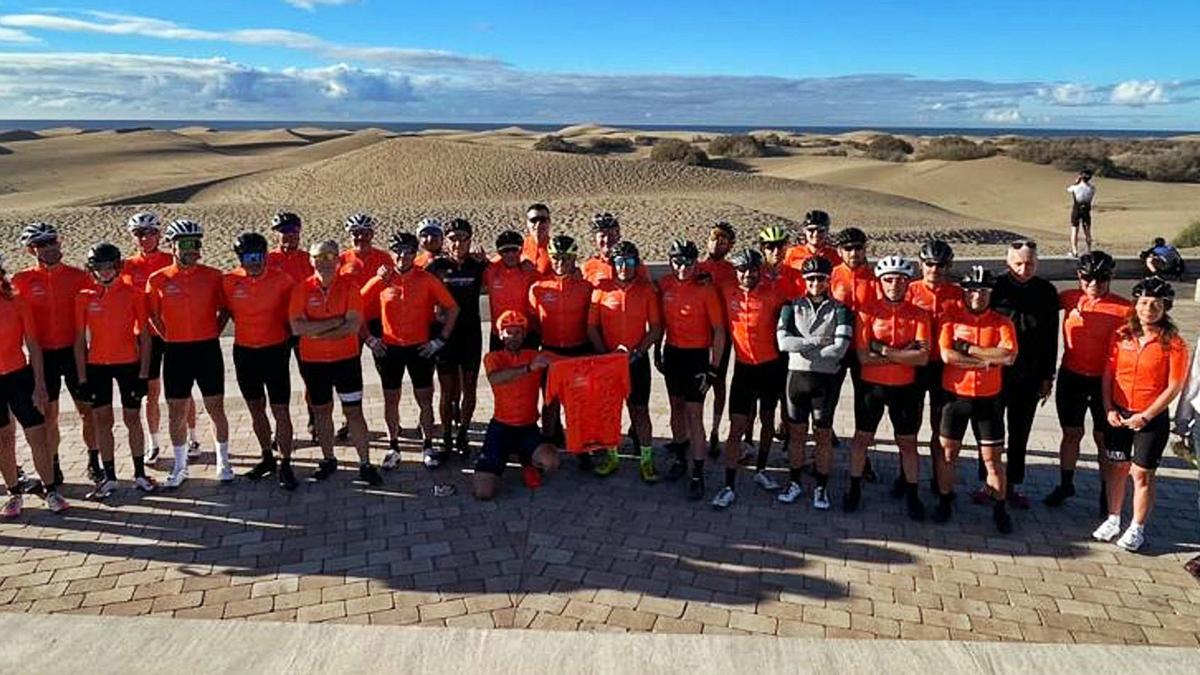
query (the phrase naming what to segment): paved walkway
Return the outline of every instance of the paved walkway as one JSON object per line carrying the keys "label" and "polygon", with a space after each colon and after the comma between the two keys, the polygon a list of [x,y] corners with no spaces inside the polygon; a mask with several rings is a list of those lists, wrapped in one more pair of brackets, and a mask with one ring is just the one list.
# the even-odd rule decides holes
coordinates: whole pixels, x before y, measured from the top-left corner
{"label": "paved walkway", "polygon": [[[1061,510],[1017,511],[1014,535],[996,536],[987,510],[965,499],[975,484],[973,451],[960,467],[958,513],[949,525],[911,524],[886,493],[897,464],[886,421],[875,463],[886,482],[867,487],[865,509],[854,516],[778,504],[743,475],[739,503],[724,513],[684,499],[684,484],[642,485],[631,459],[609,480],[581,474],[570,460],[534,495],[522,488],[517,471],[507,472],[499,501],[479,504],[469,497],[470,475],[455,464],[443,474],[460,489],[456,497],[434,498],[431,475],[417,464],[419,447],[410,440],[405,465],[376,490],[354,485],[351,469],[287,495],[270,482],[218,484],[209,451],[183,489],[142,497],[128,488],[104,505],[84,503],[84,453],[73,421],[65,425],[62,455],[75,507],[62,517],[51,514],[32,498],[20,522],[0,524],[0,608],[6,611],[340,623],[858,638],[997,640],[1197,646],[1200,642],[1200,586],[1180,568],[1198,549],[1195,472],[1174,456],[1165,461],[1147,549],[1137,556],[1092,540],[1097,486],[1094,461],[1083,462],[1076,482],[1082,494]],[[1055,421],[1051,405],[1037,419],[1026,492],[1037,500],[1057,482]],[[249,468],[256,454],[246,410],[234,396],[229,406],[238,468]],[[376,379],[368,365],[368,419],[376,430],[383,426]],[[652,406],[658,435],[666,430],[666,396],[656,380]],[[298,453],[301,473],[311,470],[318,451],[307,447]],[[836,504],[845,484],[844,456],[831,484]],[[844,400],[836,428],[848,437],[851,407]],[[416,414],[407,391],[402,421],[412,427]],[[483,394],[477,420],[491,414],[490,392]],[[1181,325],[1197,326],[1195,306],[1181,316]],[[718,467],[709,467],[709,491],[720,484]],[[119,452],[121,476],[132,475],[127,457]],[[771,463],[782,478],[782,452]],[[352,460],[352,450],[339,447],[339,458]],[[376,438],[374,455],[381,458],[384,445]]]}

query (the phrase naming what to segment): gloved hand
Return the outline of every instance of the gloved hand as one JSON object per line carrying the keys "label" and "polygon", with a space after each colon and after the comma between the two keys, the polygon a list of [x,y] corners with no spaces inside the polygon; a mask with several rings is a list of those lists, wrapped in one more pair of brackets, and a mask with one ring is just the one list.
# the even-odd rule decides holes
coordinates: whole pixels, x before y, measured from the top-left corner
{"label": "gloved hand", "polygon": [[715,369],[710,368],[710,369],[695,376],[698,383],[698,388],[701,395],[706,394],[709,389],[714,385],[718,378],[718,374]]}
{"label": "gloved hand", "polygon": [[955,339],[952,346],[954,351],[964,355],[969,355],[969,352],[972,345],[965,340]]}
{"label": "gloved hand", "polygon": [[445,345],[445,341],[440,338],[434,338],[421,347],[418,353],[421,357],[428,359],[433,357],[443,349]]}

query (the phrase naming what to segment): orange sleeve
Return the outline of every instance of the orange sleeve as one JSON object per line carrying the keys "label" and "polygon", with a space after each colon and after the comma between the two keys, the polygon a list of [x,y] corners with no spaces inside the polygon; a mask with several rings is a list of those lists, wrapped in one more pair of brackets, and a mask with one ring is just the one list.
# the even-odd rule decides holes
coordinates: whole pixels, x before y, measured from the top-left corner
{"label": "orange sleeve", "polygon": [[[364,296],[359,292],[354,289],[352,284],[348,285],[346,308],[348,312],[352,311],[358,313],[360,317],[364,315],[365,311],[365,305]],[[374,297],[378,298],[380,292],[376,292]],[[378,306],[380,302],[375,302],[374,305]],[[377,279],[380,277],[374,277]]]}
{"label": "orange sleeve", "polygon": [[1011,320],[1006,318],[1001,322],[1000,329],[1000,342],[999,346],[1004,349],[1011,350],[1015,355],[1018,350],[1018,344],[1016,339],[1015,328]]}
{"label": "orange sleeve", "polygon": [[375,275],[361,289],[359,309],[365,320],[374,320],[381,318],[381,304],[379,299],[383,289],[383,279]]}
{"label": "orange sleeve", "polygon": [[598,326],[601,324],[600,313],[600,308],[602,301],[603,294],[601,290],[596,289],[591,292],[591,299],[588,311],[587,322],[589,326]]}
{"label": "orange sleeve", "polygon": [[134,306],[134,312],[139,331],[147,330],[149,325],[147,304],[144,294],[140,293],[135,289],[132,295]]}
{"label": "orange sleeve", "polygon": [[86,330],[85,319],[86,321],[86,310],[88,303],[87,295],[80,293],[75,296],[74,307],[74,318],[76,329],[76,333],[77,337],[85,334]]}
{"label": "orange sleeve", "polygon": [[499,352],[489,352],[484,355],[483,362],[485,374],[490,375],[498,368],[498,362],[501,357]]}
{"label": "orange sleeve", "polygon": [[1119,348],[1120,340],[1118,333],[1113,332],[1108,339],[1108,355],[1104,377],[1111,379],[1115,378],[1120,350]]}
{"label": "orange sleeve", "polygon": [[222,273],[220,271],[214,270],[213,275],[215,277],[215,281],[217,300],[217,309],[228,309],[227,297],[224,290],[223,277]]}
{"label": "orange sleeve", "polygon": [[951,350],[953,346],[953,323],[946,321],[942,323],[939,331],[938,346],[939,351],[944,350]]}
{"label": "orange sleeve", "polygon": [[652,285],[648,288],[647,297],[648,311],[647,313],[649,325],[654,328],[660,328],[663,324],[663,318],[660,297],[655,287]]}
{"label": "orange sleeve", "polygon": [[1178,386],[1185,381],[1188,375],[1189,357],[1188,349],[1186,344],[1180,337],[1176,336],[1172,341],[1169,364],[1169,370],[1168,383],[1170,387]]}
{"label": "orange sleeve", "polygon": [[869,333],[869,327],[871,323],[867,312],[858,312],[855,317],[854,330],[854,344],[856,350],[867,350],[870,342]]}
{"label": "orange sleeve", "polygon": [[29,302],[25,301],[23,297],[17,296],[21,322],[22,324],[24,335],[32,341],[35,335],[35,326],[32,308]]}
{"label": "orange sleeve", "polygon": [[304,284],[297,284],[292,290],[289,298],[288,307],[288,316],[289,320],[300,319],[305,317],[305,310],[306,294]]}
{"label": "orange sleeve", "polygon": [[709,316],[709,322],[711,327],[716,328],[724,326],[724,306],[714,286],[708,286],[707,290],[705,303],[707,312]]}
{"label": "orange sleeve", "polygon": [[147,300],[147,308],[150,314],[157,315],[161,313],[161,298],[158,293],[153,280],[154,276],[147,280],[145,292]]}
{"label": "orange sleeve", "polygon": [[433,293],[436,303],[445,310],[453,309],[459,306],[443,282],[439,279],[435,277],[431,280],[433,283]]}
{"label": "orange sleeve", "polygon": [[927,345],[932,349],[930,343],[932,331],[932,320],[930,314],[923,310],[918,310],[919,317],[917,322],[916,331],[916,340],[920,341]]}

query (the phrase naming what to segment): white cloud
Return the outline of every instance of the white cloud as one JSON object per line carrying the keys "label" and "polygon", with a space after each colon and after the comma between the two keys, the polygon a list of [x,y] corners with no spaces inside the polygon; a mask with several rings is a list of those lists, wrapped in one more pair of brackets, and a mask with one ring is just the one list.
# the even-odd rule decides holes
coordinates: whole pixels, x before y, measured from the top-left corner
{"label": "white cloud", "polygon": [[1042,94],[1055,105],[1070,106],[1090,105],[1096,101],[1096,88],[1088,85],[1075,83],[1067,83],[1043,89]]}
{"label": "white cloud", "polygon": [[33,44],[41,41],[37,38],[23,31],[10,28],[0,27],[0,43],[27,44]]}
{"label": "white cloud", "polygon": [[293,6],[311,11],[315,10],[318,5],[338,6],[352,4],[359,0],[285,0],[286,3]]}
{"label": "white cloud", "polygon": [[1115,105],[1138,107],[1148,105],[1169,103],[1166,93],[1166,85],[1152,80],[1141,81],[1137,80],[1128,80],[1117,84],[1113,87],[1109,98],[1110,102]]}
{"label": "white cloud", "polygon": [[1015,108],[1010,108],[1006,109],[992,109],[984,111],[979,118],[985,122],[991,124],[1015,124],[1024,122],[1025,120],[1020,111]]}

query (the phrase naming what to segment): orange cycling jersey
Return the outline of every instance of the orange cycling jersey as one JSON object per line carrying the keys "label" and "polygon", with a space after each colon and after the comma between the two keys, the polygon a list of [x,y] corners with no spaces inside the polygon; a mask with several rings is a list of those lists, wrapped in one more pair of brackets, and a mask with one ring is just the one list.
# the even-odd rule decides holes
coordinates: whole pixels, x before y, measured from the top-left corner
{"label": "orange cycling jersey", "polygon": [[537,273],[522,264],[511,267],[506,266],[502,261],[496,261],[489,264],[484,273],[483,282],[488,294],[492,331],[496,332],[496,322],[503,311],[512,310],[524,315],[528,314],[529,289],[537,278]]}
{"label": "orange cycling jersey", "polygon": [[[539,405],[543,372],[533,371],[502,384],[492,384],[494,403],[493,419],[509,426],[527,426],[536,424],[540,417],[541,409]],[[506,349],[485,354],[483,361],[485,371],[489,376],[496,372],[529,365],[541,352],[525,349],[515,352]],[[550,361],[558,357],[550,354],[541,354]]]}
{"label": "orange cycling jersey", "polygon": [[1062,367],[1080,375],[1097,377],[1103,374],[1110,355],[1110,343],[1116,331],[1125,321],[1132,308],[1131,302],[1115,294],[1109,293],[1092,300],[1081,289],[1063,291],[1059,296],[1060,308],[1064,310],[1062,330],[1064,348]]}
{"label": "orange cycling jersey", "polygon": [[807,259],[814,256],[818,256],[826,259],[835,267],[844,262],[836,248],[826,245],[814,248],[807,244],[799,244],[789,247],[784,256],[783,265],[799,271]]}
{"label": "orange cycling jersey", "polygon": [[1181,384],[1188,374],[1188,348],[1182,338],[1175,334],[1167,346],[1156,336],[1144,344],[1135,336],[1121,337],[1116,335],[1110,342],[1110,353],[1107,363],[1107,371],[1112,378],[1112,403],[1125,411],[1135,413],[1144,411],[1167,389]]}
{"label": "orange cycling jersey", "polygon": [[28,364],[25,352],[25,339],[34,337],[34,323],[29,303],[18,294],[10,298],[0,295],[0,375],[6,375],[25,368]]}
{"label": "orange cycling jersey", "polygon": [[239,268],[223,276],[223,291],[235,325],[235,344],[250,348],[258,348],[280,344],[287,340],[290,334],[288,310],[292,289],[296,282],[283,270],[269,268],[257,277],[248,275],[244,269]]}
{"label": "orange cycling jersey", "polygon": [[[610,261],[597,255],[593,255],[583,262],[580,268],[584,278],[589,284],[596,286],[602,281],[615,278],[615,269]],[[651,278],[647,267],[643,264],[639,264],[636,278],[649,282]]]}
{"label": "orange cycling jersey", "polygon": [[[352,312],[362,315],[362,299],[355,279],[337,275],[327,289],[322,286],[320,276],[315,274],[306,280],[294,286],[289,299],[288,312],[289,319],[303,319],[311,321],[320,321],[335,318],[342,318]],[[299,344],[299,359],[306,362],[333,362],[359,358],[359,341],[357,331],[338,338],[324,338],[313,336],[301,336]]]}
{"label": "orange cycling jersey", "polygon": [[712,346],[714,330],[723,326],[724,313],[717,287],[711,282],[701,282],[697,280],[681,281],[674,277],[667,277],[660,282],[662,311],[664,318],[666,344],[679,349],[706,349]]}
{"label": "orange cycling jersey", "polygon": [[[1017,344],[1014,324],[1010,319],[991,309],[978,313],[963,309],[950,313],[941,324],[938,346],[944,352],[952,351],[954,340],[963,340],[974,346],[984,348],[999,348],[1017,352]],[[947,364],[943,369],[942,388],[961,396],[979,398],[997,395],[1002,387],[1002,367],[968,368]]]}
{"label": "orange cycling jersey", "polygon": [[760,285],[766,285],[772,288],[783,297],[785,301],[801,297],[806,294],[807,285],[800,273],[795,269],[785,266],[780,266],[775,268],[764,266],[761,272]]}
{"label": "orange cycling jersey", "polygon": [[77,296],[74,311],[78,332],[88,337],[87,350],[87,364],[111,365],[135,363],[139,361],[139,356],[137,336],[147,321],[146,296],[123,279],[119,279],[109,286],[86,289]]}
{"label": "orange cycling jersey", "polygon": [[62,264],[50,267],[37,266],[15,274],[12,279],[12,285],[29,303],[34,318],[35,340],[41,350],[52,350],[70,347],[74,344],[76,334],[74,306],[75,298],[80,291],[93,285],[89,274],[81,269]]}
{"label": "orange cycling jersey", "polygon": [[521,254],[521,260],[531,262],[534,266],[536,273],[543,275],[548,275],[552,273],[552,268],[547,245],[539,245],[535,236],[527,234],[524,239]]}
{"label": "orange cycling jersey", "polygon": [[623,354],[609,354],[600,356],[561,359],[552,363],[548,371],[545,396],[548,401],[560,400],[565,411],[566,441],[567,450],[573,453],[580,453],[600,448],[617,448],[621,439],[621,423],[624,406],[631,389],[628,357]]}
{"label": "orange cycling jersey", "polygon": [[380,267],[391,268],[394,264],[393,258],[386,252],[380,249],[371,247],[366,254],[360,254],[357,250],[352,248],[341,252],[339,259],[341,265],[338,271],[338,276],[347,276],[355,283],[360,291],[377,274]]}
{"label": "orange cycling jersey", "polygon": [[606,349],[612,351],[622,347],[629,351],[633,351],[651,330],[662,326],[662,314],[656,289],[648,282],[637,279],[627,285],[615,280],[602,280],[593,292],[588,317],[588,325],[598,327]]}
{"label": "orange cycling jersey", "polygon": [[267,259],[268,267],[285,273],[290,276],[295,284],[305,280],[315,272],[308,253],[299,249],[288,251],[277,249],[269,252]]}
{"label": "orange cycling jersey", "polygon": [[[870,303],[858,313],[856,321],[855,348],[861,351],[869,351],[871,341],[882,342],[892,349],[911,349],[915,343],[922,343],[926,349],[931,349],[932,329],[931,317],[927,312],[908,303],[877,300]],[[915,379],[915,367],[897,363],[870,365],[864,363],[861,367],[861,379],[867,382],[891,386],[901,386],[911,384]]]}
{"label": "orange cycling jersey", "polygon": [[853,268],[843,262],[834,268],[830,278],[830,292],[834,298],[853,311],[860,311],[864,309],[871,303],[882,298],[879,283],[872,270],[866,264]]}
{"label": "orange cycling jersey", "polygon": [[[964,291],[958,284],[947,282],[936,285],[930,284],[921,278],[910,283],[906,296],[906,301],[924,310],[930,314],[932,321],[933,336],[940,336],[940,326],[946,316],[964,307]],[[940,351],[936,345],[931,345],[930,362],[941,362]]]}
{"label": "orange cycling jersey", "polygon": [[575,347],[587,343],[587,322],[593,287],[581,278],[570,275],[561,277],[553,276],[537,281],[529,288],[529,304],[531,316],[540,326],[542,343],[553,348]]}
{"label": "orange cycling jersey", "polygon": [[174,263],[174,258],[171,254],[158,250],[149,253],[139,252],[123,262],[121,270],[122,275],[138,292],[145,292],[148,279],[154,273]]}
{"label": "orange cycling jersey", "polygon": [[216,339],[219,334],[219,315],[226,305],[222,285],[222,273],[217,269],[204,265],[184,267],[174,264],[153,274],[148,281],[148,306],[150,315],[158,318],[165,332],[163,338],[168,342],[189,342]]}
{"label": "orange cycling jersey", "polygon": [[780,310],[786,299],[773,289],[760,283],[748,291],[738,287],[724,290],[723,296],[730,336],[733,344],[738,362],[754,365],[774,360],[779,357],[776,334],[776,326]]}
{"label": "orange cycling jersey", "polygon": [[417,254],[414,259],[414,266],[421,269],[424,269],[430,265],[436,259],[447,257],[447,255],[444,251],[436,254],[436,255],[426,250],[422,249]]}
{"label": "orange cycling jersey", "polygon": [[696,271],[697,275],[707,274],[716,285],[720,289],[737,286],[737,279],[736,272],[731,263],[726,260],[716,260],[710,258],[697,263],[697,267]]}
{"label": "orange cycling jersey", "polygon": [[457,304],[445,285],[433,274],[414,266],[404,273],[394,272],[387,281],[378,276],[370,280],[361,291],[366,320],[382,319],[382,339],[386,344],[396,346],[409,346],[423,344],[431,340],[436,309],[447,310],[457,308]]}

